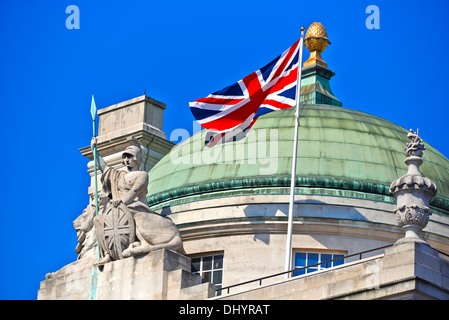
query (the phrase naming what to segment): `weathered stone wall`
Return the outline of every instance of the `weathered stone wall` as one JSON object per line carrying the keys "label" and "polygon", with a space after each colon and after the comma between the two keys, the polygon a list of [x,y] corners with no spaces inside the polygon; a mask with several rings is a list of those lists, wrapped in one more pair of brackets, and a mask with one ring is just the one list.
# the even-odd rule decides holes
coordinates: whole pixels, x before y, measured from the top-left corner
{"label": "weathered stone wall", "polygon": [[[210,253],[224,253],[223,268],[223,287],[284,271],[285,246],[287,227],[288,195],[266,194],[268,195],[245,195],[224,197],[190,202],[161,209],[157,211],[167,215],[175,222],[182,234],[184,251],[190,256],[206,255]],[[403,231],[397,226],[394,212],[395,204],[361,199],[311,195],[296,195],[293,226],[292,247],[295,252],[328,252],[349,255],[391,244],[403,236]],[[449,252],[448,232],[449,216],[434,214],[426,229],[421,233],[431,246],[440,251]],[[381,253],[379,251],[363,255],[364,258]],[[353,262],[355,258],[347,258],[345,262]]]}
{"label": "weathered stone wall", "polygon": [[197,299],[202,300],[215,296],[215,287],[209,283],[200,284],[200,277],[191,273],[191,263],[189,258],[169,250],[162,249],[151,252],[145,256],[138,258],[129,258],[108,263],[103,267],[93,267],[93,260],[85,259],[79,260],[68,265],[57,271],[46,276],[46,280],[42,281],[38,295],[39,300],[67,299],[76,300],[105,300],[116,299],[120,300],[139,299],[164,300],[177,299]]}
{"label": "weathered stone wall", "polygon": [[416,242],[403,244],[386,249],[384,254],[325,270],[293,278],[257,288],[238,292],[239,288],[230,289],[237,293],[225,294],[217,299],[247,300],[260,299],[290,299],[294,300],[309,299],[317,300],[322,299],[359,299],[363,300],[380,299],[449,299],[449,261],[440,257],[437,251],[425,245]]}

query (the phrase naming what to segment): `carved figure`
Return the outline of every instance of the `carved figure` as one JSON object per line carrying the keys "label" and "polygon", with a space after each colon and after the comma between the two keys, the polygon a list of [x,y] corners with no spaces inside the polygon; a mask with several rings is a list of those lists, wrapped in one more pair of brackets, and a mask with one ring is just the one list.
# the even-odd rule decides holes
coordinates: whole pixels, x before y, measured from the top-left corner
{"label": "carved figure", "polygon": [[73,221],[73,225],[77,233],[78,243],[74,251],[78,254],[78,260],[90,255],[90,252],[94,250],[96,246],[97,240],[93,226],[93,220],[96,214],[94,194],[89,189],[90,199],[88,206],[84,209],[82,214]]}
{"label": "carved figure", "polygon": [[[172,220],[155,213],[148,207],[146,198],[148,181],[148,173],[140,170],[141,154],[140,144],[134,139],[134,144],[126,148],[122,155],[122,162],[127,170],[119,170],[107,166],[103,158],[97,153],[97,164],[102,173],[103,192],[109,195],[109,200],[101,214],[94,218],[94,224],[99,244],[103,254],[100,265],[116,259],[126,258],[132,255],[142,255],[154,250],[165,248],[180,252],[182,251],[182,242],[180,232]],[[96,138],[93,138],[91,144],[92,151],[96,150]]]}
{"label": "carved figure", "polygon": [[422,140],[419,136],[417,132],[416,134],[412,129],[410,129],[408,135],[407,133],[407,138],[411,140],[411,142],[406,144],[405,153],[407,157],[414,156],[422,157],[425,147]]}

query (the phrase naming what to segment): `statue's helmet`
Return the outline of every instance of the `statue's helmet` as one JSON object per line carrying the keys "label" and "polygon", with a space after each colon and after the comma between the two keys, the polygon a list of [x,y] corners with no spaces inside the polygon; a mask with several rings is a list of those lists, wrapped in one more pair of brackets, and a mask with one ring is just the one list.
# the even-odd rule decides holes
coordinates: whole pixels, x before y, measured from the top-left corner
{"label": "statue's helmet", "polygon": [[134,145],[130,145],[132,146],[128,146],[124,151],[122,155],[122,159],[123,158],[125,154],[131,155],[133,160],[138,164],[136,165],[140,165],[142,156],[142,152],[141,152],[140,148]]}

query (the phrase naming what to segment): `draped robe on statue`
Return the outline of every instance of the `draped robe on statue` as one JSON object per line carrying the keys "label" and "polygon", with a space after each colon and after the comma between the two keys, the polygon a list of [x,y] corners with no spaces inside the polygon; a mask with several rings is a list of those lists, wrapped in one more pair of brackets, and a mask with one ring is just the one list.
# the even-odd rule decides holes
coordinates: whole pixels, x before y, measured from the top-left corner
{"label": "draped robe on statue", "polygon": [[[138,212],[143,212],[154,213],[148,206],[146,203],[146,199],[148,180],[148,175],[145,171],[128,172],[111,168],[107,168],[102,177],[104,190],[106,194],[111,194],[113,200],[122,200],[128,208],[133,216]],[[135,197],[129,200],[130,192],[132,191],[136,192]],[[131,201],[130,204],[126,202]]]}
{"label": "draped robe on statue", "polygon": [[[180,252],[182,251],[182,242],[180,233],[178,229],[171,219],[157,214],[150,209],[146,202],[146,198],[148,181],[148,173],[144,171],[137,171],[127,172],[108,167],[103,174],[102,179],[104,192],[112,197],[112,201],[119,200],[128,208],[135,222],[135,230],[138,242],[134,243],[130,243],[129,248],[123,251],[124,258],[131,255],[141,255],[157,249],[164,248]],[[99,215],[98,220],[101,224],[102,219]],[[103,250],[107,247],[103,243]],[[107,206],[113,205],[110,202]]]}

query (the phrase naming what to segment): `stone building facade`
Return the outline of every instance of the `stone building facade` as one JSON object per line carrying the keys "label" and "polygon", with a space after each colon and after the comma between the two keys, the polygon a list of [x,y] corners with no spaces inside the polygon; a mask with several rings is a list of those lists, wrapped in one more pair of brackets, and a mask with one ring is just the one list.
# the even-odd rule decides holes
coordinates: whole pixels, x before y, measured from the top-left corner
{"label": "stone building facade", "polygon": [[[48,276],[41,284],[38,299],[390,299],[448,299],[449,293],[449,160],[427,143],[420,172],[434,183],[436,193],[426,201],[431,217],[419,237],[427,243],[407,242],[394,245],[404,234],[403,225],[398,224],[395,194],[389,192],[392,182],[407,174],[404,149],[408,142],[408,130],[377,116],[342,107],[342,103],[331,93],[329,80],[336,73],[316,61],[305,66],[299,134],[292,244],[292,265],[299,269],[287,280],[283,274],[289,197],[291,159],[294,124],[294,109],[287,109],[260,116],[245,139],[209,148],[204,148],[205,132],[201,132],[177,145],[168,141],[162,127],[165,104],[144,95],[98,111],[99,123],[98,149],[109,165],[120,169],[121,152],[132,136],[138,138],[143,147],[142,168],[149,172],[148,203],[152,210],[173,220],[183,236],[183,255],[162,249],[137,259],[133,257],[108,263],[100,270],[88,259],[81,259]],[[79,149],[83,155],[92,159],[90,147]],[[93,180],[93,161],[87,166]]]}

